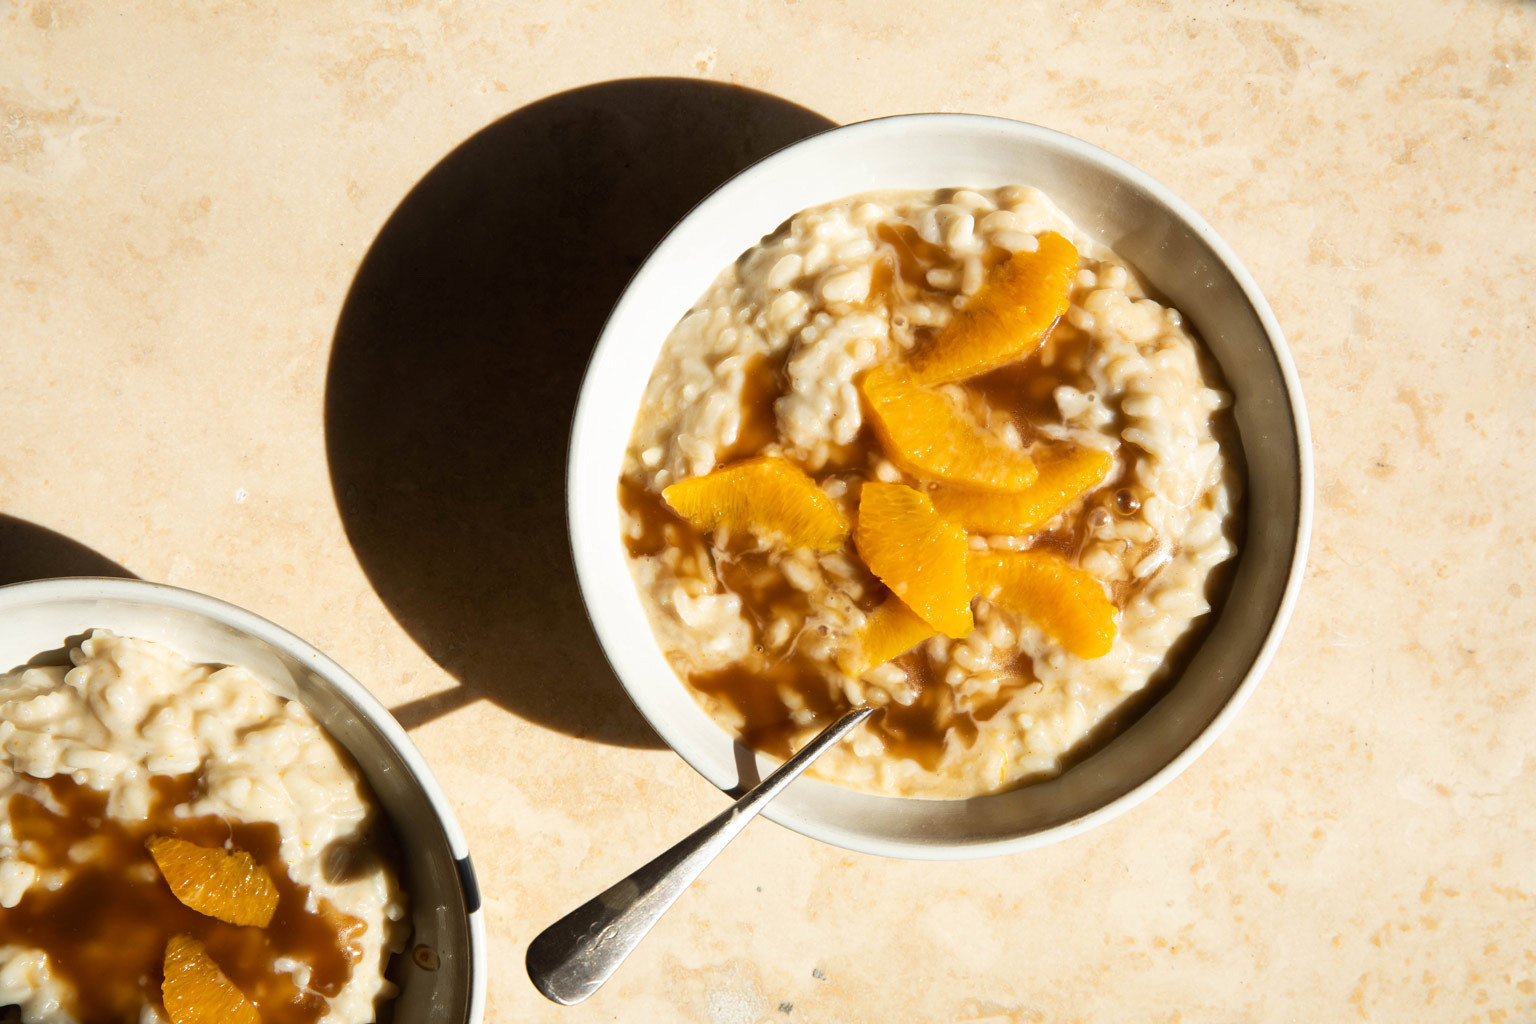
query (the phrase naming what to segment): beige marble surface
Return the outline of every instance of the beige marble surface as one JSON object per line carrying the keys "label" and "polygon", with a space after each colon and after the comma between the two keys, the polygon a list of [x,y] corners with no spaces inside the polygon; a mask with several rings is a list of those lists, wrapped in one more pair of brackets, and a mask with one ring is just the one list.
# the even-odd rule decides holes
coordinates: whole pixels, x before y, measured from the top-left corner
{"label": "beige marble surface", "polygon": [[[1536,406],[1536,5],[1488,0],[974,3],[907,9],[875,0],[670,3],[11,2],[0,11],[0,547],[5,579],[112,568],[212,593],[290,626],[350,667],[408,724],[465,822],[487,897],[490,1021],[1528,1021],[1536,1019],[1536,499],[1530,433]],[[559,448],[583,357],[626,273],[675,214],[740,162],[827,122],[934,108],[1003,114],[1072,132],[1137,163],[1201,209],[1250,266],[1288,334],[1309,402],[1317,465],[1316,535],[1303,599],[1273,668],[1231,731],[1162,794],[1109,826],[1037,853],[972,863],[924,865],[846,854],[764,822],[751,826],[606,990],[571,1011],[544,1003],[522,973],[524,946],[541,926],[722,806],[721,796],[651,737],[619,695],[584,625],[564,551]],[[658,81],[556,93],[634,76]]]}

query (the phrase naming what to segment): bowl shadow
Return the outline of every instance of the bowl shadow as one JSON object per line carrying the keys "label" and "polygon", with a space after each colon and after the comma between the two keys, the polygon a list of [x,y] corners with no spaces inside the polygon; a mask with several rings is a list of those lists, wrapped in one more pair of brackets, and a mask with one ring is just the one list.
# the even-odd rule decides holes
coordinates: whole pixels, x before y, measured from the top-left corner
{"label": "bowl shadow", "polygon": [[0,586],[60,577],[83,576],[137,579],[134,573],[91,548],[45,527],[10,515],[0,514]]}
{"label": "bowl shadow", "polygon": [[731,175],[781,147],[833,125],[828,119],[777,97],[729,85],[686,79],[648,78],[600,83],[557,94],[509,114],[466,140],[427,174],[392,213],[360,266],[339,317],[326,381],[325,432],[332,484],[346,533],[369,580],[396,619],[457,685],[392,710],[407,729],[482,698],[548,728],[621,746],[663,745],[624,694],[591,629],[575,576],[566,526],[565,468],[570,424],[584,370],[609,310],[646,255],[685,212]]}

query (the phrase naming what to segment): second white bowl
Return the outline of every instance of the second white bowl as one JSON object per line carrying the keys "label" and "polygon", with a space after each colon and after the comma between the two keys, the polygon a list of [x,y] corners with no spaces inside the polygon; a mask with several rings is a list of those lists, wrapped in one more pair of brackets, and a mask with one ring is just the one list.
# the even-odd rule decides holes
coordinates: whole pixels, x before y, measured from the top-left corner
{"label": "second white bowl", "polygon": [[350,674],[299,637],[246,610],[195,592],[135,579],[61,578],[0,587],[0,671],[7,671],[94,628],[166,644],[193,662],[240,665],[303,706],[352,757],[389,820],[398,841],[412,929],[410,945],[425,947],[433,956],[399,957],[390,974],[401,990],[390,1006],[394,1020],[477,1024],[483,1013],[485,982],[485,936],[481,901],[464,837],[445,796],[415,746],[385,708]]}

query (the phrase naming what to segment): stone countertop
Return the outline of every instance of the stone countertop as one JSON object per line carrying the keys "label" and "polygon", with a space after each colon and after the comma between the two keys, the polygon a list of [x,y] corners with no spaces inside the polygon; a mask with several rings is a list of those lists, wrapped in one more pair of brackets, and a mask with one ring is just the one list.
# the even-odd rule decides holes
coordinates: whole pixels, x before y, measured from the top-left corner
{"label": "stone countertop", "polygon": [[[487,900],[490,1022],[1536,1020],[1536,489],[1530,432],[1536,412],[1536,187],[1536,5],[1488,0],[986,3],[903,12],[879,2],[591,3],[123,4],[13,0],[0,15],[0,391],[0,576],[125,572],[214,594],[295,629],[359,675],[410,729],[464,821]],[[523,949],[537,930],[718,810],[723,798],[657,741],[625,701],[595,646],[570,574],[563,523],[563,437],[586,354],[625,277],[677,214],[744,162],[827,124],[916,110],[967,110],[1033,121],[1091,140],[1149,171],[1207,216],[1264,287],[1290,340],[1309,406],[1317,472],[1316,530],[1305,590],[1279,657],[1232,729],[1163,793],[1101,829],[1035,853],[969,863],[907,863],[849,854],[760,821],[732,846],[608,987],[577,1009],[546,1004],[523,975]]]}

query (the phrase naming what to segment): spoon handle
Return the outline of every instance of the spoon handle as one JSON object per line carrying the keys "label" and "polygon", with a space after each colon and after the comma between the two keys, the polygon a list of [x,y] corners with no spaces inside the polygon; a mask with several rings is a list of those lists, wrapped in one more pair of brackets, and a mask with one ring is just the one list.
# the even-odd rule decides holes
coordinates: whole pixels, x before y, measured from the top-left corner
{"label": "spoon handle", "polygon": [[526,961],[529,976],[540,992],[553,1001],[567,1005],[578,1003],[596,991],[614,972],[644,936],[733,837],[814,760],[873,712],[867,706],[845,714],[725,811],[639,869],[546,928],[529,945]]}

